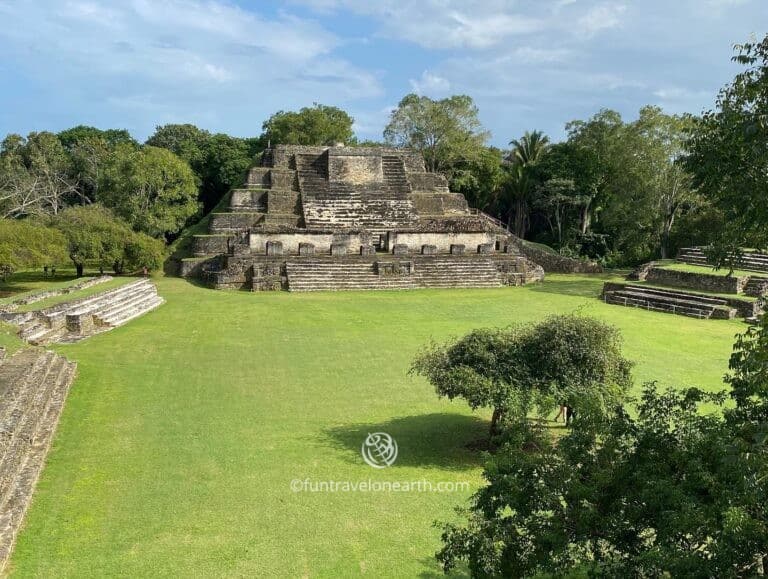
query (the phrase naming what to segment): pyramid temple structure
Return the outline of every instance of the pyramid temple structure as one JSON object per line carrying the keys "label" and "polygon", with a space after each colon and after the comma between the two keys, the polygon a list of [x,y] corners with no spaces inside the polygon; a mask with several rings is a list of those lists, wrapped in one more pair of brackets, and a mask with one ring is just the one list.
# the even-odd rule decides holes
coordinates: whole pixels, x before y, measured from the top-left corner
{"label": "pyramid temple structure", "polygon": [[493,218],[469,207],[463,194],[450,191],[445,176],[427,172],[421,155],[410,150],[379,147],[339,147],[279,146],[265,150],[259,166],[250,169],[244,188],[232,190],[227,211],[211,213],[208,234],[195,236],[193,244],[194,258],[182,261],[182,275],[196,275],[215,288],[230,289],[307,291],[358,289],[403,289],[519,285],[543,278],[543,269],[522,254],[504,225]]}

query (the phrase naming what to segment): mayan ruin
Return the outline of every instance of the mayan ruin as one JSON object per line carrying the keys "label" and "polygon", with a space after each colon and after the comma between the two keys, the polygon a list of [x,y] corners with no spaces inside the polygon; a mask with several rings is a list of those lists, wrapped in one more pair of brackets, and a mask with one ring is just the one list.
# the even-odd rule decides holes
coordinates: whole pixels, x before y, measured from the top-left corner
{"label": "mayan ruin", "polygon": [[767,0],[553,0],[538,2],[276,0],[0,1],[0,552],[0,578],[450,578],[483,579],[599,578],[749,579],[768,575],[768,89]]}
{"label": "mayan ruin", "polygon": [[194,237],[195,260],[187,262],[191,275],[198,275],[216,289],[284,290],[294,291],[476,287],[520,285],[543,278],[543,269],[519,253],[506,228],[488,215],[470,208],[462,194],[449,191],[446,177],[425,171],[423,158],[415,152],[386,148],[277,146],[264,152],[260,166],[250,169],[245,187],[232,191],[228,212],[212,214],[209,234]]}

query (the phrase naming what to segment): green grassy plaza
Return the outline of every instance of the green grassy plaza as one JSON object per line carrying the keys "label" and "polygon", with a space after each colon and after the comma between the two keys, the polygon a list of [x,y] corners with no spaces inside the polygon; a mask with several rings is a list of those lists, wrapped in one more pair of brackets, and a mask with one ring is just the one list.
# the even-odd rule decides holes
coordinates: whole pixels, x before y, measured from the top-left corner
{"label": "green grassy plaza", "polygon": [[[619,277],[550,275],[544,283],[521,288],[301,294],[212,291],[172,277],[155,280],[166,305],[120,328],[56,350],[78,363],[78,374],[9,568],[19,576],[95,577],[110,576],[277,576],[330,577],[366,575],[373,577],[441,576],[433,555],[439,545],[439,531],[432,522],[455,518],[454,512],[481,483],[482,456],[466,445],[486,435],[488,415],[472,413],[464,403],[438,400],[430,384],[405,374],[416,351],[431,339],[443,340],[474,328],[540,320],[548,314],[576,312],[596,316],[619,327],[625,339],[625,354],[637,364],[634,373],[637,388],[650,379],[665,385],[721,389],[734,335],[747,329],[743,321],[700,320],[602,304],[597,298],[604,281]],[[291,492],[291,480],[470,482],[470,492]],[[363,462],[359,451],[367,432],[386,431],[399,442],[399,458],[392,468],[377,471]]]}

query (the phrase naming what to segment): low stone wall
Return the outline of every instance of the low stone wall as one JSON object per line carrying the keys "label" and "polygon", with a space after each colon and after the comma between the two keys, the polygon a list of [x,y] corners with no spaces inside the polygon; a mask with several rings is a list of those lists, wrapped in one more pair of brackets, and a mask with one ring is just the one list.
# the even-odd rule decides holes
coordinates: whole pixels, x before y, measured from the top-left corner
{"label": "low stone wall", "polygon": [[[726,305],[736,310],[738,316],[748,318],[761,314],[763,311],[760,300],[749,300],[744,298],[723,296],[721,297],[726,303]],[[603,288],[601,296],[614,291],[621,291],[628,285],[632,285],[631,283],[611,282],[605,282]],[[697,297],[704,297],[711,298],[716,296],[709,295],[692,291],[682,291],[682,293]],[[671,288],[670,291],[676,291]]]}
{"label": "low stone wall", "polygon": [[249,243],[252,253],[266,253],[267,243],[274,242],[282,242],[282,254],[298,254],[300,244],[307,243],[314,245],[314,253],[329,253],[332,244],[343,244],[348,247],[350,253],[356,253],[360,251],[360,247],[370,243],[368,236],[360,233],[350,233],[346,234],[334,233],[279,233],[259,232],[250,234]]}
{"label": "low stone wall", "polygon": [[592,262],[584,261],[563,256],[542,250],[523,243],[518,238],[513,238],[506,242],[513,245],[519,254],[523,255],[534,262],[542,266],[546,272],[553,273],[602,273],[603,269],[599,264]]}
{"label": "low stone wall", "polygon": [[495,235],[491,233],[481,232],[398,232],[388,232],[386,247],[388,251],[396,245],[406,245],[409,252],[419,253],[424,245],[434,245],[438,253],[450,253],[452,245],[464,245],[467,253],[476,253],[479,246],[487,244],[495,244]]}
{"label": "low stone wall", "polygon": [[679,271],[657,267],[653,267],[645,274],[645,280],[654,284],[680,288],[729,294],[740,294],[748,281],[748,277],[734,277],[710,274]]}
{"label": "low stone wall", "polygon": [[223,234],[221,235],[197,235],[193,237],[192,249],[195,256],[199,256],[214,255],[228,252],[228,246],[227,241],[230,237],[229,235]]}
{"label": "low stone wall", "polygon": [[201,277],[206,270],[214,270],[220,268],[222,262],[221,257],[217,255],[217,256],[205,259],[196,259],[192,260],[188,259],[178,261],[178,275],[181,277]]}

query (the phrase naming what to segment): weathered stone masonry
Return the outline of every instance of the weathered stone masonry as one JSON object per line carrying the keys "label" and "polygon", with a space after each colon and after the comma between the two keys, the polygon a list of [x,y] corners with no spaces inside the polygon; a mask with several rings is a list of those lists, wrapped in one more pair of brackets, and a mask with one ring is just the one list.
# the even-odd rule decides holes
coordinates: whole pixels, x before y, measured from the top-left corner
{"label": "weathered stone masonry", "polygon": [[[425,171],[423,158],[413,151],[380,147],[323,147],[279,146],[264,152],[261,165],[249,171],[245,187],[231,192],[229,211],[211,215],[209,234],[196,236],[193,245],[196,258],[182,264],[182,274],[197,275],[216,288],[232,289],[309,291],[323,289],[399,289],[429,287],[490,287],[520,284],[543,278],[543,269],[520,253],[506,229],[484,214],[470,210],[462,194],[449,191],[445,177]],[[389,274],[394,256],[409,266],[397,268],[397,277]]]}

